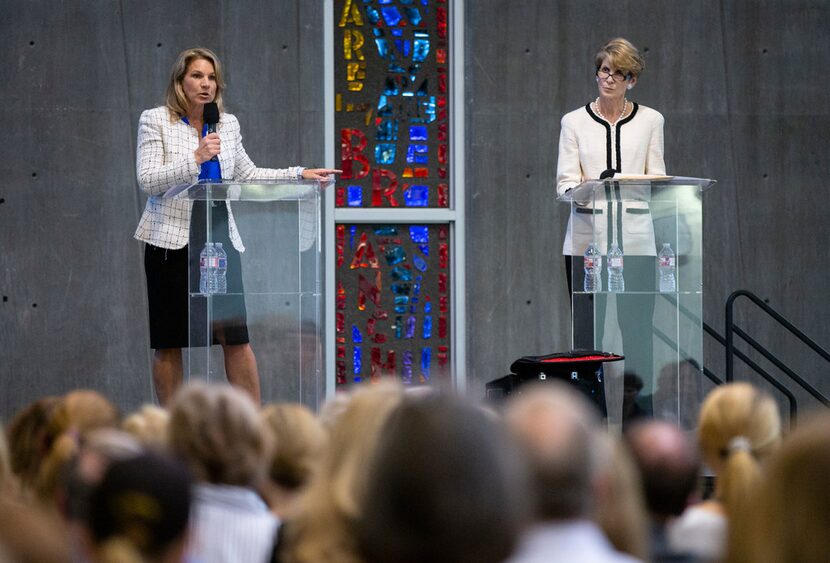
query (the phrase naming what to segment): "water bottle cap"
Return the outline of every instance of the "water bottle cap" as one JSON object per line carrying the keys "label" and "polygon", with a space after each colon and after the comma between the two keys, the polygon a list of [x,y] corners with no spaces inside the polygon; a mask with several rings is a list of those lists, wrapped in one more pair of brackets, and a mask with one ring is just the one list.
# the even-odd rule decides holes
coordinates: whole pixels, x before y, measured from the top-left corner
{"label": "water bottle cap", "polygon": [[216,242],[215,244],[218,248],[222,248],[223,247],[223,243],[219,242]]}

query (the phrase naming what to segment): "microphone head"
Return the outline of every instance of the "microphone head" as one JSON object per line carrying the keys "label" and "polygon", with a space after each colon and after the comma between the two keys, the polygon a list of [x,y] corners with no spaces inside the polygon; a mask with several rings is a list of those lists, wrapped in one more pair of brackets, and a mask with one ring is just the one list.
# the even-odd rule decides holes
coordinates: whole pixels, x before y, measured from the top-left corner
{"label": "microphone head", "polygon": [[600,179],[605,179],[614,177],[616,170],[614,169],[607,169],[600,174]]}
{"label": "microphone head", "polygon": [[214,102],[209,102],[204,105],[203,112],[203,120],[205,124],[211,125],[215,125],[219,120],[220,116],[217,104]]}

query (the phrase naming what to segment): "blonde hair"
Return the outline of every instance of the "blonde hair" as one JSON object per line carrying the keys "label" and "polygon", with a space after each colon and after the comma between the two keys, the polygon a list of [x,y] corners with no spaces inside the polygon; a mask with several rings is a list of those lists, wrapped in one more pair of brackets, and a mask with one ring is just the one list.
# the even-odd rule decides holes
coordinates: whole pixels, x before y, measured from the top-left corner
{"label": "blonde hair", "polygon": [[222,67],[216,54],[207,48],[197,47],[184,50],[178,56],[171,69],[170,77],[165,96],[165,104],[170,113],[171,121],[175,121],[188,113],[189,103],[183,89],[182,83],[189,67],[192,62],[200,59],[208,61],[213,65],[216,82],[216,93],[213,101],[217,104],[220,113],[224,111],[223,98],[223,93],[225,86]]}
{"label": "blonde hair", "polygon": [[38,498],[48,504],[52,504],[61,483],[62,472],[67,468],[69,463],[78,453],[81,441],[85,435],[94,430],[102,428],[112,428],[118,425],[120,415],[117,407],[101,394],[91,390],[78,390],[69,393],[62,398],[52,412],[47,425],[47,434],[46,438],[48,451],[43,460],[35,484],[35,492]]}
{"label": "blonde hair", "polygon": [[830,414],[822,413],[800,423],[796,430],[783,441],[783,445],[770,459],[758,497],[747,526],[742,526],[738,537],[730,535],[730,561],[744,561],[756,563],[817,563],[827,561],[827,554],[830,549],[830,536],[826,533],[830,526],[830,480],[826,477],[830,471]]}
{"label": "blonde hair", "polygon": [[318,467],[328,441],[327,433],[313,413],[303,405],[286,403],[268,405],[262,409],[261,414],[266,430],[273,438],[274,448],[269,467],[269,478],[281,487],[290,490],[296,490],[305,486]]}
{"label": "blonde hair", "polygon": [[170,450],[186,462],[197,479],[207,483],[233,485],[246,487],[254,485],[265,476],[266,461],[271,449],[270,441],[263,430],[257,407],[246,393],[236,388],[226,385],[212,385],[201,383],[191,383],[182,387],[174,397],[170,410],[169,434]]}
{"label": "blonde hair", "polygon": [[595,56],[595,66],[598,71],[607,56],[611,65],[628,77],[638,77],[643,71],[645,67],[645,61],[637,48],[629,41],[623,38],[619,37],[610,40],[598,50]]}
{"label": "blonde hair", "polygon": [[361,513],[361,507],[368,484],[366,477],[370,461],[376,449],[380,434],[390,414],[403,398],[403,391],[398,385],[381,384],[356,391],[342,414],[333,422],[329,446],[323,458],[320,472],[315,475],[301,499],[297,518],[287,526],[285,562],[294,563],[348,563],[361,561],[354,535],[354,526]]}
{"label": "blonde hair", "polygon": [[722,502],[728,516],[745,513],[746,504],[756,489],[761,479],[761,463],[780,445],[781,423],[777,405],[769,395],[747,383],[732,383],[718,387],[706,397],[700,411],[698,437],[702,454],[707,465],[716,472],[715,498]]}
{"label": "blonde hair", "polygon": [[156,405],[146,404],[138,411],[125,418],[121,426],[123,430],[137,439],[143,446],[158,450],[166,448],[168,444],[168,427],[170,416],[167,410]]}
{"label": "blonde hair", "polygon": [[616,549],[644,561],[648,559],[648,514],[645,506],[643,489],[640,475],[630,453],[621,440],[606,433],[599,433],[597,441],[598,466],[597,471],[598,481],[601,485],[595,505],[595,519]]}

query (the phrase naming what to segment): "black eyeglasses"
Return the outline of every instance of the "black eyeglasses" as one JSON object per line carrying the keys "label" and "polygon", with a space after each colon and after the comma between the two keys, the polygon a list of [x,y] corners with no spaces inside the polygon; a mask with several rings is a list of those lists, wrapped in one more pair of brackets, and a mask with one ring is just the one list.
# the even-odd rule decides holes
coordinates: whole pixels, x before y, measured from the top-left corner
{"label": "black eyeglasses", "polygon": [[610,75],[614,82],[622,82],[630,79],[632,75],[630,73],[624,74],[618,70],[612,73],[608,67],[602,67],[597,69],[596,74],[600,79],[607,79]]}

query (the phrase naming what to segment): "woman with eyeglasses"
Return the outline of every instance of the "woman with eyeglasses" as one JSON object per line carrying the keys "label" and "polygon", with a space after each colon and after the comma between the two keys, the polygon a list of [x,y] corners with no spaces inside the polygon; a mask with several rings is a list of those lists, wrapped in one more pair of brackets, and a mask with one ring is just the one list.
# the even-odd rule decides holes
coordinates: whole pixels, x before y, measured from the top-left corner
{"label": "woman with eyeglasses", "polygon": [[[651,333],[654,299],[649,293],[654,290],[656,250],[652,219],[646,201],[624,201],[617,186],[609,182],[608,193],[592,202],[580,202],[572,207],[563,249],[565,257],[574,326],[574,348],[591,349],[602,347],[606,299],[604,293],[574,297],[574,291],[582,291],[584,270],[581,258],[592,241],[596,243],[602,255],[606,255],[615,241],[625,255],[625,287],[628,293],[617,293],[617,311],[622,337],[622,351],[617,343],[606,343],[607,351],[622,352],[626,355],[625,371],[634,373],[646,382],[653,376]],[[609,174],[664,175],[663,138],[664,117],[657,111],[632,101],[629,97],[644,68],[644,60],[637,48],[625,38],[615,38],[603,45],[595,54],[595,74],[597,97],[582,107],[566,114],[561,121],[557,176],[557,193],[561,196],[584,181],[603,177]],[[643,329],[647,327],[649,332],[643,337]]]}

